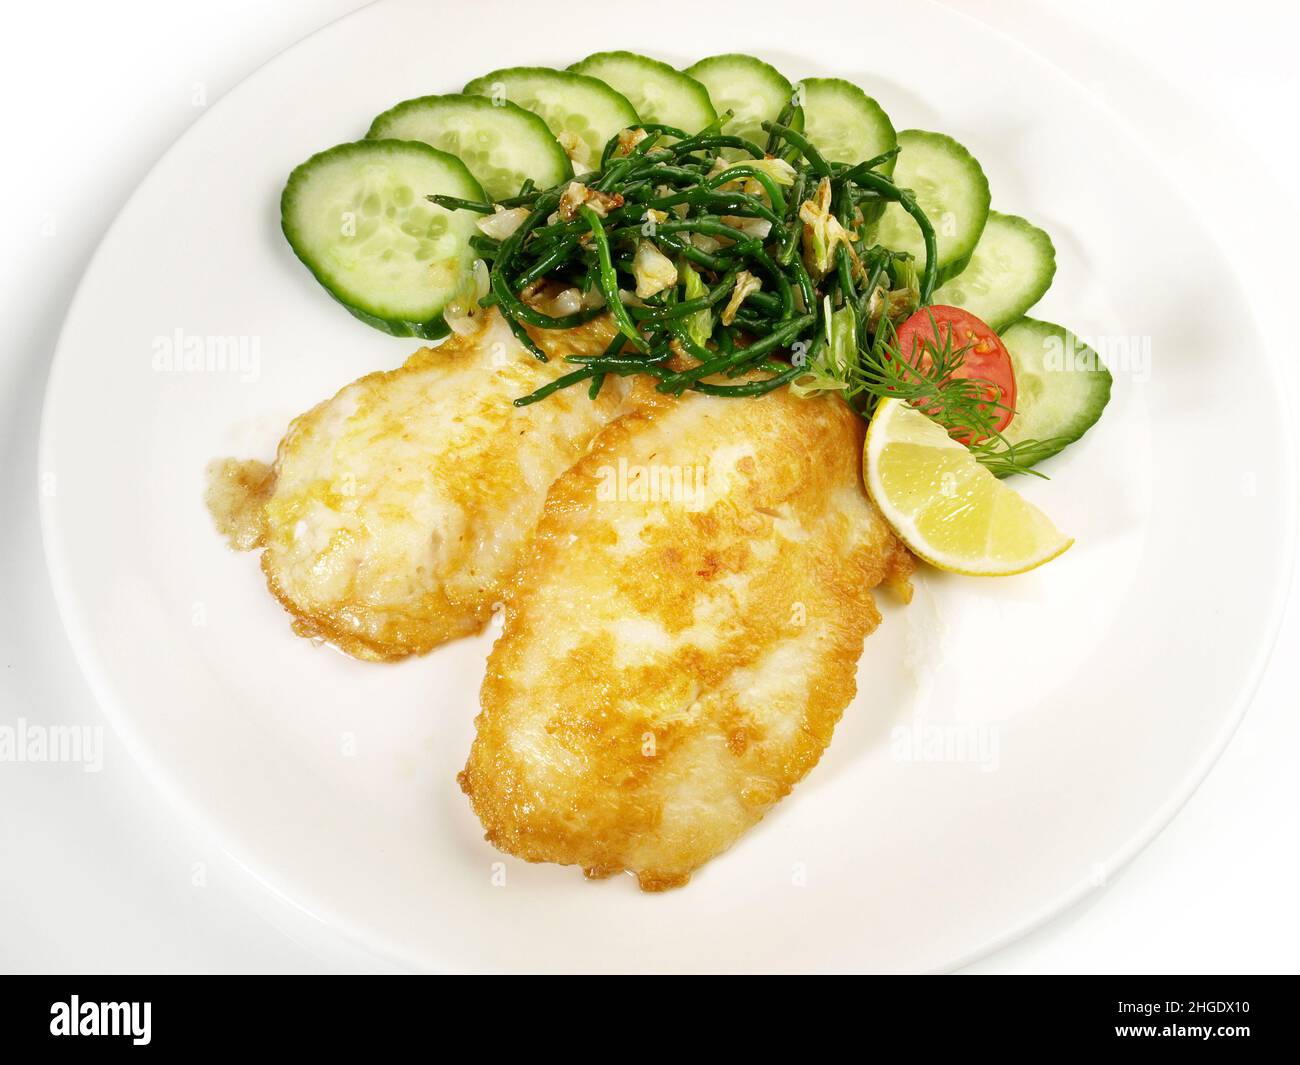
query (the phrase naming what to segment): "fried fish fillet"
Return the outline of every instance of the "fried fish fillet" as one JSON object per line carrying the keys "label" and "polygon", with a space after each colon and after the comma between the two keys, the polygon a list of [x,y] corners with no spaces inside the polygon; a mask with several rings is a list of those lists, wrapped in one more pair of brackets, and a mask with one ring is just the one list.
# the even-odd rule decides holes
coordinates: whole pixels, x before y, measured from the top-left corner
{"label": "fried fish fillet", "polygon": [[614,334],[606,316],[572,330],[538,330],[533,337],[551,358],[544,364],[524,349],[493,310],[478,333],[418,351],[398,370],[369,374],[293,421],[279,447],[274,468],[227,462],[211,471],[209,502],[235,547],[264,547],[261,562],[271,591],[294,617],[294,629],[303,636],[324,638],[359,659],[388,660],[425,652],[444,641],[478,631],[509,590],[553,480],[583,454],[592,438],[621,408],[622,382],[609,380],[594,403],[581,388],[520,409],[511,402],[574,368],[564,355],[600,353]]}
{"label": "fried fish fillet", "polygon": [[796,398],[783,389],[760,399],[642,396],[639,406],[604,429],[585,456],[555,483],[488,666],[471,754],[459,780],[493,845],[522,859],[580,865],[591,878],[630,870],[644,890],[675,888],[762,818],[818,761],[855,689],[855,674],[864,639],[880,621],[870,590],[884,580],[906,593],[913,562],[864,493],[861,475],[862,424],[839,400]]}

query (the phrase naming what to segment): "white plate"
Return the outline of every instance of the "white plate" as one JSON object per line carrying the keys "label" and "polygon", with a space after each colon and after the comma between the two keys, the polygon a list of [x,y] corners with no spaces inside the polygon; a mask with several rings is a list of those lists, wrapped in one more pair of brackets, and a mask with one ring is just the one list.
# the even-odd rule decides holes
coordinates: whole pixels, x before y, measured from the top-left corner
{"label": "white plate", "polygon": [[[1075,901],[1145,843],[1191,794],[1242,714],[1271,642],[1293,535],[1291,454],[1266,353],[1226,258],[1126,132],[1072,83],[1015,44],[942,7],[857,2],[797,19],[697,5],[631,20],[541,15],[551,28],[525,26],[511,4],[380,3],[329,27],[277,58],[221,101],[154,167],[103,241],[68,316],[49,383],[42,446],[45,543],[66,626],[104,708],[161,787],[269,887],[380,952],[426,968],[551,970],[940,969],[974,957]],[[1060,259],[1055,286],[1035,313],[1150,356],[1149,376],[1117,365],[1114,398],[1100,426],[1052,465],[1053,481],[1022,485],[1078,542],[1065,557],[1033,575],[995,582],[928,576],[910,609],[889,608],[861,663],[860,690],[822,763],[778,810],[682,891],[644,897],[626,880],[588,884],[572,869],[521,864],[490,849],[453,779],[468,749],[488,634],[397,666],[366,666],[293,637],[253,558],[225,550],[202,508],[203,466],[216,455],[269,457],[288,420],[365,371],[398,365],[416,342],[383,337],[338,309],[295,261],[279,233],[277,199],[286,172],[316,149],[362,135],[371,117],[403,97],[453,90],[490,67],[569,62],[587,50],[630,46],[680,63],[729,49],[760,54],[794,77],[821,74],[854,79],[882,102],[897,124],[948,131],[984,163],[998,208],[1030,216],[1054,234]],[[246,337],[257,353],[256,374],[158,370],[167,343],[211,336]],[[1249,389],[1223,388],[1226,359]]]}

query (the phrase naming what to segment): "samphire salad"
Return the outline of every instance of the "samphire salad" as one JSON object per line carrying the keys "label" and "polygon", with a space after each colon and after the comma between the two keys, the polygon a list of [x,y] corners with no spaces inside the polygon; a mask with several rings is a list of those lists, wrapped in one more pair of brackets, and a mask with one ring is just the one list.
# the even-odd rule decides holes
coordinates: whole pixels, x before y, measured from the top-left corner
{"label": "samphire salad", "polygon": [[847,80],[811,77],[795,84],[759,58],[716,55],[683,70],[624,51],[591,55],[564,71],[538,67],[493,70],[455,94],[408,99],[376,117],[365,139],[317,153],[291,173],[282,198],[282,227],[294,251],[325,288],[358,318],[393,335],[431,338],[478,329],[490,307],[502,315],[523,347],[545,360],[529,330],[573,328],[608,312],[619,329],[603,355],[572,357],[573,369],[515,403],[522,407],[574,386],[596,397],[610,376],[646,376],[665,394],[693,391],[743,402],[786,387],[801,398],[836,397],[869,422],[862,466],[868,491],[909,549],[941,568],[978,575],[1017,574],[1058,556],[1072,542],[999,478],[1028,472],[1085,434],[1108,402],[1112,378],[1095,354],[1062,327],[1024,316],[1052,284],[1056,256],[1048,234],[1022,218],[991,210],[989,184],[976,158],[945,133],[895,129],[880,105]]}

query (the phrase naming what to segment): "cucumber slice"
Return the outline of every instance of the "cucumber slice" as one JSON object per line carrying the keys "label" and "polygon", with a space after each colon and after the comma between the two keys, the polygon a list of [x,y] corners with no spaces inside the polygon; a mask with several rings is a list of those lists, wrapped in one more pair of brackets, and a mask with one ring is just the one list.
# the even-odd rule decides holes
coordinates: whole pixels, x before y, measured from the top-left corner
{"label": "cucumber slice", "polygon": [[[990,198],[988,182],[978,162],[962,145],[944,134],[907,129],[897,134],[900,151],[894,175],[896,183],[915,192],[918,203],[935,229],[940,283],[960,273],[972,257],[988,217]],[[926,257],[920,227],[898,204],[887,205],[876,229],[875,241],[893,250],[910,252],[914,257],[919,271],[924,266]]]}
{"label": "cucumber slice", "polygon": [[[828,161],[854,164],[874,157],[894,148],[898,142],[894,128],[881,106],[852,83],[840,79],[808,78],[799,83],[795,90],[803,102],[805,116],[804,134]],[[891,174],[896,162],[891,160],[879,168],[882,173]]]}
{"label": "cucumber slice", "polygon": [[483,96],[447,95],[429,96],[405,101],[375,117],[366,138],[419,141],[459,157],[492,200],[498,200],[517,195],[526,178],[546,189],[572,177],[572,168],[566,153],[539,116],[505,100],[499,106]]}
{"label": "cucumber slice", "polygon": [[1045,294],[1051,284],[1056,268],[1054,247],[1048,235],[1022,218],[990,210],[987,222],[969,262],[963,271],[935,291],[933,303],[962,307],[983,320],[997,332],[1017,320]]}
{"label": "cucumber slice", "polygon": [[583,170],[594,168],[609,138],[638,123],[637,113],[628,100],[599,79],[571,72],[538,67],[517,67],[498,70],[467,83],[464,94],[490,97],[494,102],[507,100],[540,116],[573,161]]}
{"label": "cucumber slice", "polygon": [[1060,326],[1025,317],[1001,332],[1001,338],[1011,357],[1016,380],[1017,410],[1003,436],[1011,443],[1026,440],[1054,440],[1057,444],[1044,452],[1042,458],[1055,454],[1082,436],[1099,418],[1110,397],[1113,378],[1095,351]]}
{"label": "cucumber slice", "polygon": [[313,156],[291,172],[281,198],[282,229],[295,253],[327,291],[361,320],[392,335],[437,338],[449,332],[441,314],[444,306],[460,288],[474,257],[468,242],[475,230],[473,213],[437,208],[423,197],[434,192],[482,201],[484,193],[462,161],[418,141],[367,140],[338,146]]}
{"label": "cucumber slice", "polygon": [[[703,84],[717,112],[733,111],[733,116],[722,129],[726,133],[746,138],[762,146],[768,137],[761,127],[761,122],[775,120],[783,108],[792,98],[793,88],[790,82],[772,66],[754,57],[734,53],[708,57],[687,68],[684,72]],[[740,152],[728,148],[727,153]]]}
{"label": "cucumber slice", "polygon": [[696,133],[715,120],[716,114],[707,89],[696,79],[662,62],[626,51],[611,51],[593,54],[569,67],[570,71],[598,78],[626,97],[643,121],[672,125],[688,133]]}

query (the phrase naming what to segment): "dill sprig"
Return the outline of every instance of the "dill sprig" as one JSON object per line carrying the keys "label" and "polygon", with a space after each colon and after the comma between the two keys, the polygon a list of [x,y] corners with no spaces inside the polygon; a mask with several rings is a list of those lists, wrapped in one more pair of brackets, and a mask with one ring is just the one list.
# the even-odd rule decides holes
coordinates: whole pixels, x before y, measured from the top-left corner
{"label": "dill sprig", "polygon": [[1015,474],[1027,474],[1047,479],[1047,475],[1034,468],[1038,462],[1057,453],[1071,441],[1063,437],[1050,437],[1042,440],[1030,439],[1009,443],[999,434],[993,440],[972,444],[970,449],[977,460],[1000,479]]}
{"label": "dill sprig", "polygon": [[956,345],[952,330],[933,327],[933,335],[920,337],[908,359],[903,357],[894,324],[887,314],[883,314],[871,343],[859,351],[859,358],[848,368],[846,398],[867,417],[881,398],[903,399],[946,429],[951,437],[966,445],[979,462],[999,477],[1026,473],[1046,479],[1046,475],[1033,467],[1038,461],[1060,449],[1057,439],[1009,441],[996,427],[1009,407],[1002,402],[999,386],[984,378],[960,375],[973,342]]}

